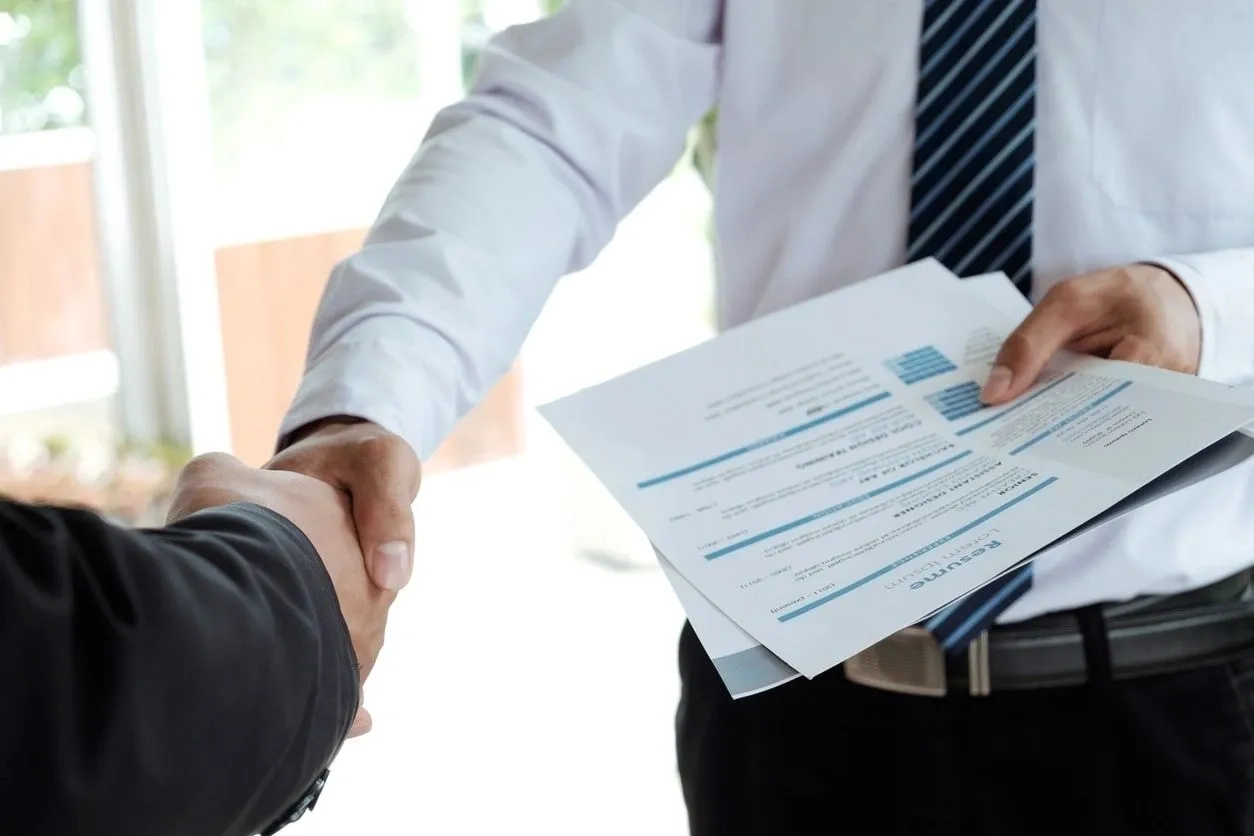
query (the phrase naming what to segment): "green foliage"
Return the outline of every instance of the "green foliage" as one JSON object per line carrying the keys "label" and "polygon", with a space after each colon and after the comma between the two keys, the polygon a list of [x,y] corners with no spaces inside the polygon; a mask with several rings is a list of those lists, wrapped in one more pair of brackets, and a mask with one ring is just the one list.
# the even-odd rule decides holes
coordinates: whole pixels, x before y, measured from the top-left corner
{"label": "green foliage", "polygon": [[[461,68],[463,82],[468,88],[473,80],[480,55],[491,33],[484,22],[482,12],[484,0],[462,0],[463,18],[463,35]],[[566,4],[567,0],[538,0],[538,6],[543,15],[553,15]]]}
{"label": "green foliage", "polygon": [[234,159],[277,113],[288,112],[305,100],[328,97],[407,98],[416,96],[420,81],[412,27],[406,16],[406,0],[246,0],[203,0],[203,26],[217,154]]}
{"label": "green foliage", "polygon": [[266,97],[278,98],[294,92],[313,90],[329,94],[368,91],[386,94],[411,95],[417,85],[417,62],[412,46],[412,30],[406,18],[404,0],[366,2],[351,0],[203,0],[203,24],[211,94],[215,100],[224,100],[246,88],[258,88]]}
{"label": "green foliage", "polygon": [[70,126],[83,122],[81,59],[77,42],[75,0],[0,0],[0,134]]}
{"label": "green foliage", "polygon": [[693,165],[707,187],[713,191],[714,184],[717,143],[717,109],[711,109],[696,126],[693,146],[692,159]]}
{"label": "green foliage", "polygon": [[73,440],[67,436],[58,434],[46,437],[43,442],[45,448],[49,456],[55,459],[63,456],[73,449]]}
{"label": "green foliage", "polygon": [[[203,0],[203,23],[211,98],[218,141],[227,152],[270,114],[308,96],[363,95],[375,97],[413,97],[421,81],[406,0]],[[81,109],[49,106],[68,102],[64,87],[82,94],[82,73],[77,34],[75,0],[0,0],[0,133],[80,124],[84,117]],[[465,16],[472,31],[479,18],[480,0],[461,0]],[[469,75],[481,45],[473,35],[465,50],[465,69]],[[555,13],[566,0],[539,0],[544,13]]]}
{"label": "green foliage", "polygon": [[181,444],[166,440],[147,442],[126,438],[118,443],[116,453],[122,459],[153,461],[159,463],[169,472],[176,472],[189,462],[192,457],[191,450]]}
{"label": "green foliage", "polygon": [[[407,0],[263,0],[203,0],[203,22],[210,91],[217,126],[245,125],[310,93],[325,95],[347,94],[408,97],[416,93],[419,81],[412,29],[405,15]],[[49,93],[64,86],[81,92],[81,73],[74,0],[0,0],[0,131],[36,130],[81,122],[81,114],[67,123],[45,105]]]}

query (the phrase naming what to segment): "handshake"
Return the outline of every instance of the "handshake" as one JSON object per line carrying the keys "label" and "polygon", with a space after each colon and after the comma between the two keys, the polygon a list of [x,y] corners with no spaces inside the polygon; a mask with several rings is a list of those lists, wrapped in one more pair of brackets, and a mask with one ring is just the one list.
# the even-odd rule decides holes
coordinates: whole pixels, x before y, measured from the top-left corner
{"label": "handshake", "polygon": [[[411,508],[421,481],[421,467],[416,455],[404,440],[375,425],[356,418],[330,418],[310,425],[297,433],[286,448],[258,471],[225,454],[211,454],[195,459],[181,472],[167,520],[172,523],[204,509],[237,503],[249,503],[265,507],[288,519],[308,537],[327,569],[348,628],[364,685],[382,647],[388,611],[398,592],[408,581],[412,570],[414,526]],[[369,731],[372,719],[364,707],[360,707],[348,736],[353,737]]]}

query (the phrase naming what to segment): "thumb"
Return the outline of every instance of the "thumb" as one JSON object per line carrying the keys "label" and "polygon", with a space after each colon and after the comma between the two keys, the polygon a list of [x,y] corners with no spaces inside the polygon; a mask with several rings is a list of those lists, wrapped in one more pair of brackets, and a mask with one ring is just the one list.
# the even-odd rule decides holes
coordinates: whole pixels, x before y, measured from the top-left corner
{"label": "thumb", "polygon": [[998,404],[1011,400],[1026,391],[1036,380],[1054,354],[1071,342],[1087,326],[1077,315],[1077,308],[1071,297],[1075,294],[1051,293],[1046,296],[1007,338],[1001,347],[982,393],[982,399],[989,404]]}
{"label": "thumb", "polygon": [[417,492],[409,490],[408,481],[395,478],[390,468],[380,467],[361,474],[351,488],[353,517],[369,575],[377,586],[395,592],[403,588],[410,580],[413,564],[414,522],[411,504]]}

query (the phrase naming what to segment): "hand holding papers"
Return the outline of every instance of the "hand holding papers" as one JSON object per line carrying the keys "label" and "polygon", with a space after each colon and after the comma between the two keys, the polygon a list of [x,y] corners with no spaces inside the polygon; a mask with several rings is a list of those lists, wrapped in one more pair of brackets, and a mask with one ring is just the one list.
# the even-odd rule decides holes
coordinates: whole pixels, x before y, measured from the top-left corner
{"label": "hand holding papers", "polygon": [[726,681],[733,694],[749,693],[798,673],[811,678],[907,625],[914,624],[1072,532],[1178,464],[1254,418],[1254,401],[1244,391],[1158,370],[1084,357],[1059,357],[1030,391],[1002,408],[984,408],[978,394],[1002,340],[1021,317],[1008,282],[996,277],[963,284],[929,260],[746,324],[702,345],[549,405],[542,412],[651,539],[708,652],[716,659],[752,652],[741,682]]}

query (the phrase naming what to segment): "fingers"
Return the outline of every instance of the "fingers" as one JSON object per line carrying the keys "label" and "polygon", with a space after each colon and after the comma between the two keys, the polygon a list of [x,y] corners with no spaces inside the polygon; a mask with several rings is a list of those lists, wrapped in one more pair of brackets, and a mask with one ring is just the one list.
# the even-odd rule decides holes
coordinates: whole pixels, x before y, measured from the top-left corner
{"label": "fingers", "polygon": [[1118,360],[1151,366],[1161,366],[1158,350],[1151,342],[1135,335],[1129,335],[1120,340],[1110,351],[1109,358],[1113,360]]}
{"label": "fingers", "polygon": [[[326,567],[348,630],[361,681],[370,674],[384,642],[388,610],[396,594],[374,583],[367,573],[368,562],[359,546],[359,532],[351,511],[380,506],[387,512],[393,504],[406,512],[399,520],[377,513],[364,515],[382,533],[405,538],[404,580],[408,579],[408,551],[414,537],[408,502],[395,500],[390,494],[416,493],[417,465],[411,475],[392,448],[352,442],[324,447],[320,455],[310,454],[309,467],[274,468],[269,472],[254,470],[226,454],[204,455],[192,461],[181,474],[171,510],[173,520],[204,508],[245,500],[268,508],[283,516],[304,533]],[[373,724],[369,713],[361,708],[355,717],[349,736],[365,734]],[[312,471],[324,470],[331,478],[316,478]],[[416,483],[410,488],[407,478]]]}
{"label": "fingers", "polygon": [[388,613],[396,597],[395,593],[378,588],[367,581],[369,588],[365,596],[349,606],[362,617],[357,619],[358,627],[354,640],[354,651],[357,658],[360,679],[363,685],[373,671],[384,646]]}
{"label": "fingers", "polygon": [[414,452],[402,438],[368,422],[330,424],[317,429],[277,456],[267,467],[301,472],[339,487],[351,495],[354,523],[370,577],[378,587],[395,592],[406,585],[412,572],[414,528],[411,506],[417,495],[421,479],[421,466]]}
{"label": "fingers", "polygon": [[407,584],[412,573],[414,533],[414,523],[411,505],[416,495],[416,475],[407,470],[405,462],[399,457],[383,457],[374,468],[359,468],[350,487],[353,498],[353,514],[362,548],[372,580],[383,589],[398,591]]}
{"label": "fingers", "polygon": [[173,494],[170,499],[166,522],[174,523],[203,509],[228,504],[239,499],[237,493],[226,488],[232,483],[232,477],[238,478],[241,474],[248,474],[252,471],[236,458],[223,453],[209,453],[198,456],[187,463],[180,472]]}
{"label": "fingers", "polygon": [[1081,278],[1062,283],[1054,287],[1005,341],[996,359],[982,393],[982,399],[989,404],[1003,403],[1020,395],[1032,385],[1056,352],[1093,331],[1104,311],[1098,303],[1099,289]]}
{"label": "fingers", "polygon": [[1111,349],[1124,335],[1124,330],[1117,328],[1108,328],[1080,336],[1065,347],[1070,351],[1081,354],[1088,354],[1100,356],[1105,356]]}
{"label": "fingers", "polygon": [[412,574],[414,533],[412,505],[417,495],[421,478],[419,463],[411,448],[399,437],[373,427],[351,435],[351,442],[327,451],[321,468],[351,494],[353,519],[368,572],[373,582],[382,589],[397,592],[407,584]]}
{"label": "fingers", "polygon": [[234,457],[225,453],[214,453],[202,454],[189,461],[183,468],[179,475],[180,483],[194,483],[221,478],[241,472],[253,471]]}
{"label": "fingers", "polygon": [[368,733],[372,728],[372,715],[363,707],[358,710],[347,736],[351,739]]}

